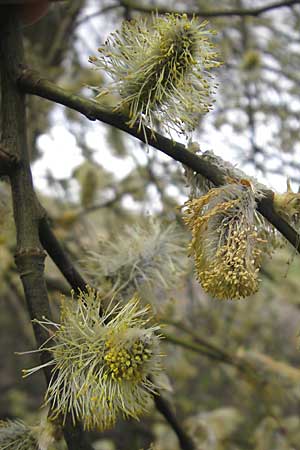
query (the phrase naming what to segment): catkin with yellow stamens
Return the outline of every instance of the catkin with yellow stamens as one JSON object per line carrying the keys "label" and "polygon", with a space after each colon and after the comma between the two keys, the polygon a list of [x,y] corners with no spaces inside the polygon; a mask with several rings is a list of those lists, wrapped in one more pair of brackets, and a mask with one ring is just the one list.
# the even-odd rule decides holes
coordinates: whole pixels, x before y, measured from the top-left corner
{"label": "catkin with yellow stamens", "polygon": [[219,299],[236,299],[246,297],[256,292],[258,288],[258,274],[265,243],[256,227],[254,215],[256,203],[254,194],[249,183],[242,184],[228,184],[219,188],[214,188],[201,197],[187,201],[183,219],[192,232],[192,240],[190,246],[190,252],[194,257],[197,277],[203,289],[211,295]]}
{"label": "catkin with yellow stamens", "polygon": [[103,69],[113,78],[114,82],[104,91],[100,91],[99,96],[105,93],[117,93],[121,99],[115,109],[129,114],[129,125],[132,127],[136,125],[140,128],[146,125],[154,129],[157,122],[167,129],[174,129],[178,132],[186,134],[198,125],[200,115],[210,111],[212,103],[211,69],[220,65],[214,46],[209,39],[209,35],[215,33],[207,28],[207,22],[200,23],[197,17],[189,20],[185,14],[168,14],[161,17],[156,16],[152,17],[152,24],[141,20],[123,23],[121,30],[114,33],[109,37],[104,46],[98,49],[100,56],[90,56],[90,62]]}
{"label": "catkin with yellow stamens", "polygon": [[[116,304],[104,309],[100,296],[90,287],[88,291],[79,295],[76,302],[68,300],[62,302],[61,324],[55,324],[46,320],[37,322],[50,330],[54,326],[54,332],[51,345],[46,348],[54,355],[49,362],[39,367],[23,372],[26,376],[47,365],[52,367],[52,376],[45,397],[45,403],[49,404],[52,419],[62,415],[63,421],[70,414],[74,422],[81,421],[85,429],[94,429],[103,430],[113,426],[119,414],[128,417],[137,418],[148,409],[152,395],[157,390],[153,378],[161,369],[161,355],[159,345],[158,326],[149,326],[148,308],[139,309],[139,299],[135,296],[124,305]],[[45,351],[44,346],[40,350]]]}

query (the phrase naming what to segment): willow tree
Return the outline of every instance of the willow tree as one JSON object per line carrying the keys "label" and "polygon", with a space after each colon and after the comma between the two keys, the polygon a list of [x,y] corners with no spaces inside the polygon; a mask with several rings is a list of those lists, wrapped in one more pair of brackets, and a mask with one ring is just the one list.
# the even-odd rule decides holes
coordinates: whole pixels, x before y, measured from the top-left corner
{"label": "willow tree", "polygon": [[[256,396],[267,405],[262,417],[280,420],[271,408],[278,403],[265,399],[270,388],[285,387],[286,380],[294,385],[300,378],[298,369],[258,353],[224,350],[222,330],[219,343],[209,339],[196,322],[204,317],[203,301],[236,300],[265,294],[260,282],[266,274],[265,260],[287,241],[298,251],[299,194],[293,192],[289,184],[287,193],[279,194],[210,150],[203,152],[201,138],[207,140],[209,127],[229,127],[234,145],[246,142],[242,158],[258,171],[267,172],[267,161],[274,157],[279,164],[285,157],[281,149],[287,149],[292,178],[297,178],[297,168],[291,157],[298,111],[296,97],[299,81],[295,72],[300,57],[292,46],[287,58],[283,52],[287,39],[293,38],[292,29],[286,29],[286,22],[292,19],[295,30],[299,19],[298,1],[288,1],[248,8],[239,2],[228,2],[228,9],[219,9],[219,2],[212,2],[211,9],[202,9],[202,2],[193,2],[187,11],[166,8],[122,1],[89,14],[84,1],[75,1],[61,8],[54,4],[52,12],[23,34],[23,25],[34,22],[46,13],[50,2],[10,1],[0,1],[1,114],[0,174],[3,178],[3,193],[9,181],[16,234],[15,259],[36,341],[36,349],[28,352],[40,354],[40,362],[23,370],[24,378],[43,370],[46,382],[43,404],[47,409],[39,425],[28,425],[18,420],[2,421],[0,429],[0,448],[45,449],[66,445],[69,450],[92,449],[89,431],[100,432],[102,437],[119,429],[120,436],[109,435],[119,448],[137,448],[141,445],[167,449],[179,445],[182,450],[229,443],[248,449],[253,438],[245,424],[241,439],[236,430],[240,419],[235,410],[228,408],[217,431],[211,423],[219,416],[197,416],[197,405],[184,406],[185,385],[181,409],[175,413],[176,383],[172,391],[163,367],[172,366],[173,353],[177,347],[201,354],[216,362],[225,364],[255,389]],[[51,104],[65,106],[66,127],[77,131],[76,139],[86,160],[72,173],[81,193],[76,200],[55,200],[59,214],[51,220],[42,199],[33,186],[31,163],[39,157],[37,137],[51,129]],[[122,158],[130,154],[124,135],[131,135],[142,144],[147,163],[140,167],[137,160],[132,172],[120,181],[99,164],[85,134],[91,127],[87,120],[104,132],[98,121],[111,127],[107,133],[112,151]],[[116,10],[124,20],[99,48],[92,42],[88,65],[83,67],[76,29],[101,15]],[[135,422],[154,406],[176,434],[177,442],[158,440],[153,427],[142,441],[135,438]],[[160,195],[160,213],[149,219],[129,212],[122,199],[130,193],[141,205],[150,200],[146,189],[152,184]],[[59,278],[50,282],[44,272],[44,259],[48,255],[69,286]],[[280,130],[260,145],[262,122],[278,123]],[[167,189],[176,186],[178,197],[186,184],[189,199],[179,208]],[[3,279],[11,291],[17,284],[8,264],[3,270]],[[203,297],[202,306],[192,310],[187,297],[195,298],[195,289]],[[97,225],[105,236],[96,242],[88,236]],[[41,28],[44,19],[48,29],[58,27],[52,41]],[[168,156],[176,165],[157,160],[152,149]],[[287,9],[279,26],[267,14],[278,14]],[[198,284],[196,289],[187,254],[192,257]],[[3,246],[10,251],[13,246],[4,230]],[[72,63],[71,76],[66,76],[65,59]],[[119,421],[130,418],[131,432]],[[85,218],[96,211],[94,222],[90,224]],[[183,314],[183,302],[188,316],[178,321],[178,314]],[[275,90],[285,103],[278,106]],[[24,58],[24,43],[32,48]],[[67,194],[69,180],[60,183]],[[254,441],[260,443],[259,430],[255,430]],[[232,336],[232,343],[239,347],[239,338]],[[73,89],[61,87],[63,83],[73,84]],[[59,309],[53,299],[53,291],[59,300]],[[57,235],[66,241],[67,249],[61,244]],[[271,63],[280,60],[280,69]],[[201,370],[197,377],[201,389]],[[279,76],[273,81],[270,72]]]}

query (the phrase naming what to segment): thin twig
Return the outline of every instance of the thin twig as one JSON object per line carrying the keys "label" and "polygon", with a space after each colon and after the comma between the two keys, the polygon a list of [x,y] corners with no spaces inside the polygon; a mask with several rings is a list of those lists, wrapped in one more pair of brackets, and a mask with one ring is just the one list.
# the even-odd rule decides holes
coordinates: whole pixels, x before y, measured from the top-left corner
{"label": "thin twig", "polygon": [[176,11],[173,9],[162,7],[155,7],[155,8],[146,6],[139,3],[135,3],[130,0],[122,0],[121,5],[124,7],[129,7],[133,10],[145,13],[152,13],[157,11],[160,14],[173,13],[177,13],[181,14],[184,12],[190,17],[194,16],[198,16],[206,18],[212,17],[243,17],[248,16],[257,17],[268,12],[281,8],[287,7],[291,7],[295,5],[300,4],[300,0],[290,0],[274,2],[267,5],[255,8],[236,8],[232,9],[210,10],[195,10],[194,12],[183,11]]}
{"label": "thin twig", "polygon": [[195,446],[191,438],[185,433],[168,403],[162,396],[158,395],[154,395],[154,399],[157,410],[163,415],[172,428],[176,434],[180,443],[181,448],[184,450],[195,450]]}
{"label": "thin twig", "polygon": [[84,16],[76,21],[75,25],[78,26],[79,26],[88,21],[92,19],[117,8],[119,8],[123,6],[119,4],[112,4],[114,5],[109,5],[102,8],[90,14]]}

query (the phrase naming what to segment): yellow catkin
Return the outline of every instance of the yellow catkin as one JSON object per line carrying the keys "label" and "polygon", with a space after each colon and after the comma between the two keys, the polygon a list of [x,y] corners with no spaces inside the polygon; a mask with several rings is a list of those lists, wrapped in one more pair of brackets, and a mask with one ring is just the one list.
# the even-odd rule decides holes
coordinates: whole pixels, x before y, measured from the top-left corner
{"label": "yellow catkin", "polygon": [[[161,371],[161,355],[159,345],[158,327],[149,325],[150,316],[148,308],[140,308],[138,296],[134,296],[124,305],[113,302],[105,309],[99,296],[93,289],[88,288],[87,292],[80,294],[75,302],[70,300],[62,302],[61,324],[54,324],[44,319],[41,325],[48,327],[55,326],[52,342],[47,349],[54,356],[46,365],[52,366],[53,377],[48,386],[45,401],[51,408],[51,418],[61,416],[64,421],[69,413],[75,422],[81,421],[85,429],[95,429],[102,430],[112,427],[120,414],[126,417],[138,418],[151,405],[151,394],[157,391],[151,377]],[[45,365],[26,371],[25,376],[45,366]],[[46,350],[42,346],[41,351]]]}
{"label": "yellow catkin", "polygon": [[99,57],[92,56],[89,60],[92,64],[101,69],[111,76],[114,81],[104,90],[99,90],[98,98],[107,93],[115,93],[119,95],[120,100],[115,109],[126,113],[129,117],[128,125],[132,127],[136,125],[140,128],[146,126],[154,128],[157,121],[168,130],[173,129],[184,134],[194,129],[198,124],[200,115],[209,111],[212,107],[212,95],[214,91],[211,81],[211,69],[219,66],[218,55],[209,37],[215,33],[207,28],[207,22],[200,22],[197,18],[189,19],[186,14],[167,14],[163,16],[153,16],[151,25],[148,21],[141,20],[124,22],[121,29],[110,36],[103,47],[98,48]]}
{"label": "yellow catkin", "polygon": [[194,256],[197,277],[203,289],[212,296],[219,299],[237,299],[247,297],[257,291],[259,282],[258,275],[263,249],[265,242],[260,236],[254,222],[255,198],[250,186],[245,183],[239,184],[229,184],[219,188],[211,189],[206,195],[189,201],[185,204],[184,221],[192,233],[192,240],[190,244],[190,254]]}

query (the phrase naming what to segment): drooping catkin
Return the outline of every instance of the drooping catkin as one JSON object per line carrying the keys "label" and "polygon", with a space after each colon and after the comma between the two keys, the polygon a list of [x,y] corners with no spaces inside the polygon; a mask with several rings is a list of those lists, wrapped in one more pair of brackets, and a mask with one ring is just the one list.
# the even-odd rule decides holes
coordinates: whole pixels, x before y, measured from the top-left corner
{"label": "drooping catkin", "polygon": [[197,277],[203,289],[212,296],[221,299],[235,299],[247,297],[257,291],[259,282],[258,273],[266,242],[260,235],[255,223],[255,196],[250,183],[245,180],[244,184],[234,183],[211,189],[203,196],[190,200],[185,204],[184,217],[185,222],[192,233],[192,240],[190,246],[190,252],[194,257]]}

